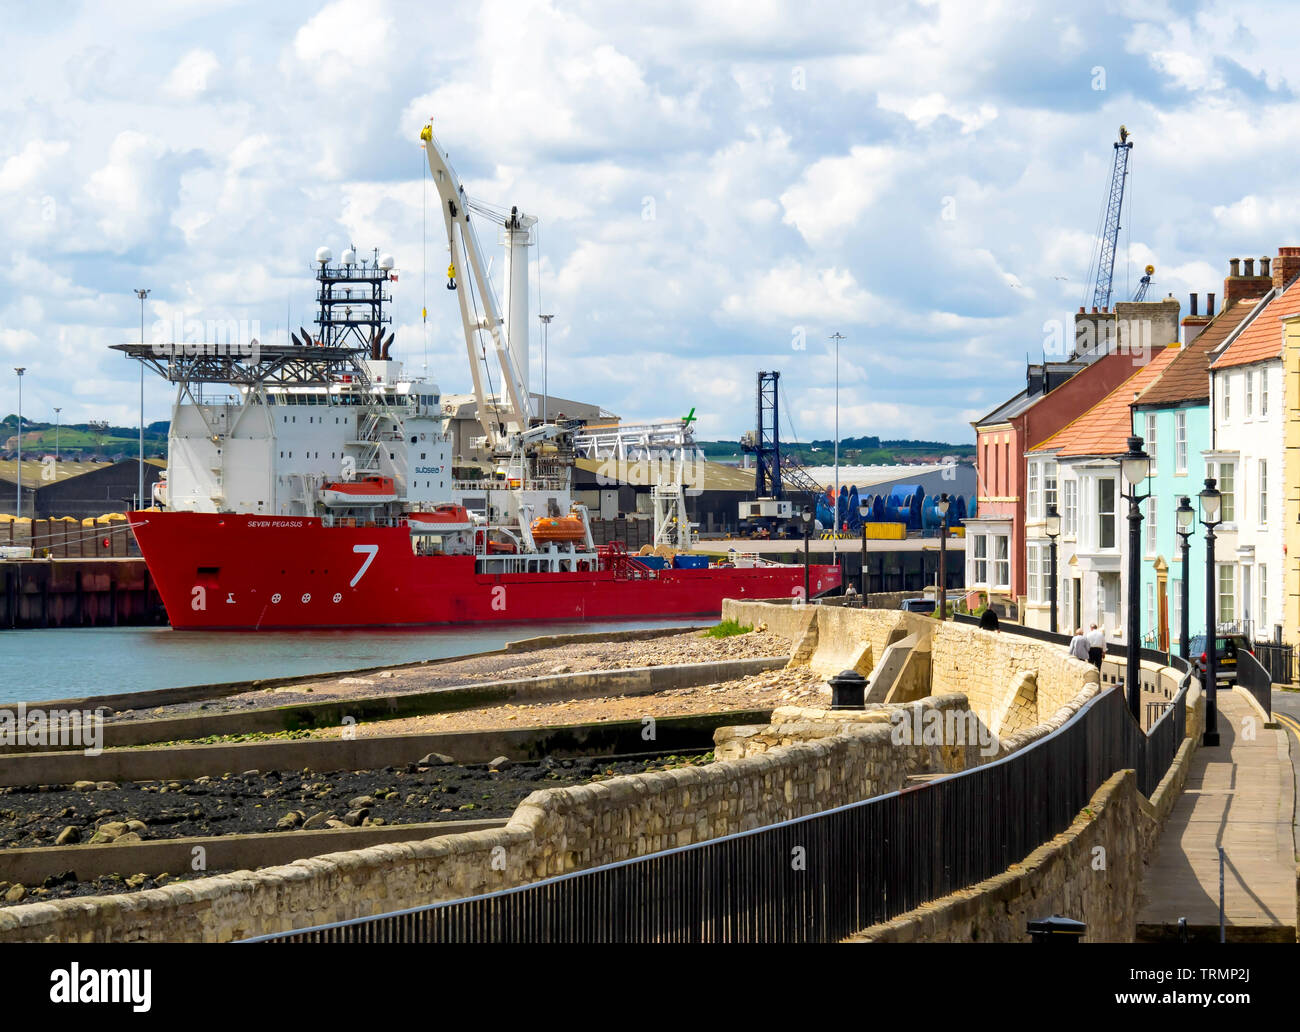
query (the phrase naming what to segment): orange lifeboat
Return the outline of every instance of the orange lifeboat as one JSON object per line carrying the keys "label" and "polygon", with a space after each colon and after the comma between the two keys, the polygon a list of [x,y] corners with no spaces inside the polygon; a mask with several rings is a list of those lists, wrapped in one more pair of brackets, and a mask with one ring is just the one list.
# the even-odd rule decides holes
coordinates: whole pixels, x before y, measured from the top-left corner
{"label": "orange lifeboat", "polygon": [[535,519],[531,525],[531,535],[538,544],[566,544],[586,541],[586,529],[582,519],[575,515],[560,517],[543,517]]}
{"label": "orange lifeboat", "polygon": [[463,506],[448,503],[437,505],[432,511],[412,512],[407,515],[407,521],[413,532],[439,534],[462,532],[473,529],[474,524],[468,512]]}
{"label": "orange lifeboat", "polygon": [[376,476],[366,476],[356,480],[325,483],[321,489],[322,500],[326,506],[372,506],[393,502],[398,499],[394,479],[390,477]]}

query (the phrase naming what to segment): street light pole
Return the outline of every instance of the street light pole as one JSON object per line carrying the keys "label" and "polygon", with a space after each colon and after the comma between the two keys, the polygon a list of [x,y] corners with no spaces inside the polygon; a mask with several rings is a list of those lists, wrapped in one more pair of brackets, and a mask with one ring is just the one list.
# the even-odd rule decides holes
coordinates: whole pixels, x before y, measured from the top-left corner
{"label": "street light pole", "polygon": [[870,502],[865,498],[861,498],[859,505],[860,514],[862,521],[862,555],[860,576],[861,582],[861,591],[862,603],[864,607],[868,584],[867,573],[868,556],[867,539],[867,518],[871,510]]}
{"label": "street light pole", "polygon": [[811,505],[804,505],[801,515],[803,525],[804,543],[804,602],[809,601],[810,587],[810,547],[811,529],[813,517],[813,511]]}
{"label": "street light pole", "polygon": [[25,367],[14,367],[18,380],[18,425],[16,475],[16,495],[15,518],[22,517],[22,387],[22,378],[25,372]]}
{"label": "street light pole", "polygon": [[57,479],[57,468],[60,457],[59,445],[60,419],[61,407],[54,407],[53,411],[56,413],[56,452],[55,475]]}
{"label": "street light pole", "polygon": [[1143,438],[1131,435],[1128,439],[1128,451],[1121,460],[1122,476],[1130,491],[1122,495],[1129,503],[1129,543],[1127,569],[1126,657],[1126,696],[1129,709],[1135,720],[1140,721],[1141,706],[1140,663],[1140,557],[1142,516],[1139,506],[1150,494],[1138,494],[1138,487],[1150,476],[1150,457],[1142,450]]}
{"label": "street light pole", "polygon": [[1217,611],[1215,593],[1215,529],[1223,522],[1219,519],[1221,498],[1214,478],[1205,478],[1205,488],[1200,492],[1201,508],[1201,522],[1206,530],[1206,645],[1205,686],[1206,698],[1205,727],[1202,740],[1203,746],[1216,746],[1221,743],[1217,725]]}
{"label": "street light pole", "polygon": [[1182,567],[1182,577],[1180,589],[1180,655],[1185,660],[1189,659],[1190,646],[1189,623],[1190,581],[1190,539],[1193,533],[1194,511],[1190,504],[1190,497],[1183,496],[1176,511],[1177,533],[1180,540]]}
{"label": "street light pole", "polygon": [[546,423],[548,419],[548,341],[549,325],[555,314],[540,314],[539,318],[543,324],[543,405],[542,422]]}
{"label": "street light pole", "polygon": [[1061,519],[1055,505],[1048,505],[1046,512],[1046,530],[1049,541],[1049,583],[1050,629],[1053,634],[1058,633],[1058,550],[1057,540],[1060,534]]}
{"label": "street light pole", "polygon": [[839,494],[840,490],[838,453],[839,439],[839,391],[838,362],[839,342],[846,338],[837,331],[831,338],[835,343],[835,368],[834,372],[835,380],[835,427],[834,458],[835,474],[834,478],[835,492],[835,498],[832,506],[835,516],[835,525],[836,541],[841,528],[841,520],[839,506]]}
{"label": "street light pole", "polygon": [[[136,502],[137,508],[145,509],[144,494],[144,484],[145,478],[144,467],[144,383],[145,363],[142,356],[140,363],[140,382],[139,391],[140,405],[138,451],[138,490]],[[145,301],[150,293],[150,289],[137,289],[135,292],[140,301],[140,343],[144,344],[144,329]]]}
{"label": "street light pole", "polygon": [[940,517],[940,540],[937,600],[938,606],[938,619],[946,620],[946,539],[948,535],[948,514],[950,503],[948,495],[945,491],[935,505]]}

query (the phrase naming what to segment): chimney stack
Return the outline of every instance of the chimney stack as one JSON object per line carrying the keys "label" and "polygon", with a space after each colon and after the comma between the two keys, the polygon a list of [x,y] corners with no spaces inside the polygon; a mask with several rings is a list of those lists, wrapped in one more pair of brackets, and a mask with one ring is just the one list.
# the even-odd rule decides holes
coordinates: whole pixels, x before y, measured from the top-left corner
{"label": "chimney stack", "polygon": [[1229,260],[1230,268],[1229,277],[1236,278],[1240,276],[1240,260],[1235,258]]}
{"label": "chimney stack", "polygon": [[1272,266],[1272,283],[1274,287],[1280,290],[1286,287],[1300,272],[1300,247],[1279,247],[1277,256]]}
{"label": "chimney stack", "polygon": [[1183,333],[1183,342],[1184,346],[1191,343],[1211,320],[1211,315],[1199,315],[1198,310],[1198,303],[1199,299],[1197,293],[1190,293],[1190,300],[1189,313],[1181,322]]}
{"label": "chimney stack", "polygon": [[1260,277],[1271,277],[1270,268],[1270,264],[1271,260],[1269,256],[1261,256],[1260,260]]}
{"label": "chimney stack", "polygon": [[[1224,301],[1225,307],[1239,300],[1262,297],[1273,285],[1271,276],[1255,276],[1254,258],[1246,259],[1230,259],[1230,273],[1224,284]],[[1240,267],[1244,261],[1244,274]]]}

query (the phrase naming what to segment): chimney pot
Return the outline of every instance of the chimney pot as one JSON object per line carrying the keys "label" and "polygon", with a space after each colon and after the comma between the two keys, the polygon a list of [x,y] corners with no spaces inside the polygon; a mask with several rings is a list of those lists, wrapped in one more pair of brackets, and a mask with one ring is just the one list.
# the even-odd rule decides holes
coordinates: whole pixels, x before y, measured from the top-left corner
{"label": "chimney pot", "polygon": [[1085,307],[1083,306],[1079,306],[1079,314],[1085,314]]}
{"label": "chimney pot", "polygon": [[1240,259],[1235,259],[1230,259],[1230,271],[1229,275],[1234,278],[1240,276]]}
{"label": "chimney pot", "polygon": [[1254,258],[1248,258],[1244,260],[1244,277],[1254,277]]}
{"label": "chimney pot", "polygon": [[1198,293],[1190,293],[1190,309],[1189,314],[1193,316],[1198,314]]}
{"label": "chimney pot", "polygon": [[1216,294],[1209,292],[1206,296],[1206,315],[1210,317],[1214,316],[1215,300]]}
{"label": "chimney pot", "polygon": [[1271,260],[1269,256],[1263,256],[1259,259],[1260,263],[1260,277],[1271,277],[1270,264]]}
{"label": "chimney pot", "polygon": [[1091,311],[1092,314],[1097,314],[1098,310],[1097,306],[1092,306]]}

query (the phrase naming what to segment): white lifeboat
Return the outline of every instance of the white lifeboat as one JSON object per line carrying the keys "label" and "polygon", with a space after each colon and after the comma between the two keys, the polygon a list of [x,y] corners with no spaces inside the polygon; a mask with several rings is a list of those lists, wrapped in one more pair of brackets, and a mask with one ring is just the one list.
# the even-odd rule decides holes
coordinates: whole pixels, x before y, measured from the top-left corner
{"label": "white lifeboat", "polygon": [[407,521],[412,533],[435,534],[451,534],[472,530],[475,524],[470,514],[463,506],[448,503],[438,505],[431,511],[412,512],[407,514]]}
{"label": "white lifeboat", "polygon": [[329,482],[321,487],[321,499],[326,506],[337,507],[357,507],[376,506],[397,501],[398,497],[394,479],[390,477],[376,476],[367,476],[351,481]]}

